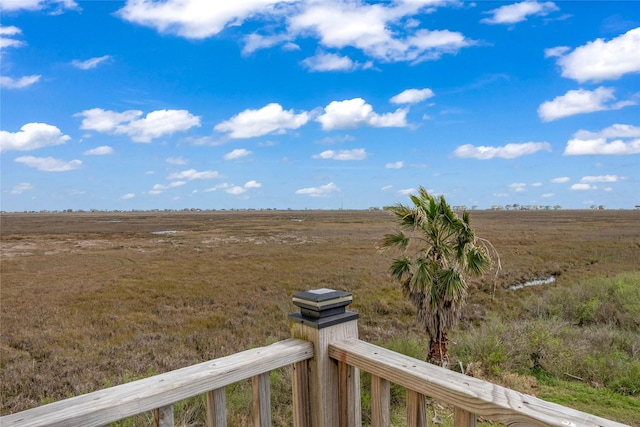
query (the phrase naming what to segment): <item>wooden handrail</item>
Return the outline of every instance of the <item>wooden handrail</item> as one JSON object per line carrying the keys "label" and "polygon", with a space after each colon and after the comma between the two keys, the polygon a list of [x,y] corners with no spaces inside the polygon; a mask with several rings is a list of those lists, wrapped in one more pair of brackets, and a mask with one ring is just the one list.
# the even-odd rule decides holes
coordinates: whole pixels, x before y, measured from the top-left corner
{"label": "wooden handrail", "polygon": [[[313,346],[311,342],[295,339],[289,339],[268,346],[249,350],[151,377],[49,404],[0,418],[0,426],[5,427],[35,427],[39,426],[82,427],[102,426],[109,423],[138,414],[171,405],[181,400],[222,388],[228,385],[264,374],[276,369],[307,360],[313,356]],[[264,399],[264,389],[260,390]]]}
{"label": "wooden handrail", "polygon": [[329,356],[341,363],[349,365],[370,373],[375,376],[402,386],[411,391],[446,403],[463,410],[510,426],[523,425],[569,427],[621,427],[625,425],[616,422],[552,403],[500,386],[446,369],[358,340],[343,340],[329,344]]}

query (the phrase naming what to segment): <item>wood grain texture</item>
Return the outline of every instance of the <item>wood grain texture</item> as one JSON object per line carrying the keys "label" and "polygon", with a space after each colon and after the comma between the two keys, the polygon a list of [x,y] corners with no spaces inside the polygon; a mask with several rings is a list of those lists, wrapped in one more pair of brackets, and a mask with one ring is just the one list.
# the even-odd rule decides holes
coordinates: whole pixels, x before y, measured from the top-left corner
{"label": "wood grain texture", "polygon": [[293,427],[307,427],[311,425],[310,416],[309,372],[309,362],[305,360],[292,365],[292,393],[293,415]]}
{"label": "wood grain texture", "polygon": [[374,375],[371,375],[371,427],[390,427],[390,381],[387,380]]}
{"label": "wood grain texture", "polygon": [[207,392],[205,397],[206,401],[207,421],[207,427],[227,427],[226,400],[226,388],[220,388],[213,390]]}
{"label": "wood grain texture", "polygon": [[426,400],[425,396],[411,389],[406,389],[407,427],[426,427]]}
{"label": "wood grain texture", "polygon": [[360,374],[358,369],[345,363],[338,362],[339,384],[339,388],[338,392],[339,396],[340,427],[360,427],[362,424],[362,420],[360,394]]}
{"label": "wood grain texture", "polygon": [[454,427],[476,427],[476,415],[468,411],[466,411],[458,407],[454,407]]}
{"label": "wood grain texture", "polygon": [[235,383],[312,357],[314,348],[311,343],[293,339],[288,339],[269,346],[254,349],[147,378],[39,407],[0,418],[0,426],[5,427],[22,426],[96,427],[147,411],[172,404],[178,401]]}
{"label": "wood grain texture", "polygon": [[271,427],[271,411],[270,388],[270,380],[269,373],[267,372],[262,374],[252,377],[252,398],[254,427]]}
{"label": "wood grain texture", "polygon": [[619,423],[556,404],[544,401],[533,396],[523,394],[507,388],[461,374],[358,340],[344,340],[339,342],[335,341],[328,347],[330,357],[344,362],[421,394],[432,397],[461,409],[510,426],[551,426],[564,427],[569,426],[592,427],[620,427],[625,425]]}

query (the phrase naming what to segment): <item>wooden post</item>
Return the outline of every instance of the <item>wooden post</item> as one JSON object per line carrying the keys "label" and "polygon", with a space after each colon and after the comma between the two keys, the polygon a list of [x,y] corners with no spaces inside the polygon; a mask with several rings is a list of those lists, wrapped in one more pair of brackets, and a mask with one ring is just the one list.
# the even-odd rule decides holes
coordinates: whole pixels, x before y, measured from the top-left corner
{"label": "wooden post", "polygon": [[271,412],[270,389],[270,374],[268,372],[252,377],[252,389],[253,411],[254,427],[271,427]]}
{"label": "wooden post", "polygon": [[426,427],[426,397],[423,395],[413,390],[407,389],[406,392],[407,418],[407,427]]}
{"label": "wooden post", "polygon": [[390,427],[390,382],[376,375],[371,375],[371,427]]}
{"label": "wooden post", "polygon": [[475,414],[455,406],[454,411],[454,427],[476,427],[476,416]]}
{"label": "wooden post", "polygon": [[[342,396],[339,395],[340,381],[337,362],[329,357],[329,343],[349,339],[358,340],[357,313],[346,311],[345,307],[351,303],[352,297],[350,293],[328,289],[319,289],[300,293],[293,296],[293,303],[300,308],[300,313],[290,314],[292,337],[306,340],[314,343],[314,356],[309,362],[308,386],[310,405],[309,409],[310,427],[332,427],[349,425],[357,427],[361,425],[360,385],[359,370],[351,367],[343,368],[343,379]],[[306,385],[297,383],[301,376],[293,375],[293,390],[299,390]],[[294,413],[304,412],[305,408],[294,408]],[[341,407],[346,413],[341,421]],[[295,405],[299,400],[294,396],[293,401]]]}
{"label": "wooden post", "polygon": [[226,390],[225,387],[206,392],[207,425],[207,427],[227,427],[226,404]]}
{"label": "wooden post", "polygon": [[174,427],[174,409],[173,405],[169,405],[159,408],[158,408],[153,411],[154,417],[154,423],[155,427]]}

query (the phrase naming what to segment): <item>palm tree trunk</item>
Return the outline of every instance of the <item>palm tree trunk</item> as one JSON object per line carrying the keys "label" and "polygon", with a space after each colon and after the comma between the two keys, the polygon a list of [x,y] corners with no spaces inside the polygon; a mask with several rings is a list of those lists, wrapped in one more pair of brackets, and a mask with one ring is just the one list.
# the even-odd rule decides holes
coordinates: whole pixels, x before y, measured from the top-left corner
{"label": "palm tree trunk", "polygon": [[442,367],[448,368],[449,364],[448,345],[449,341],[446,334],[442,334],[439,339],[430,338],[430,347],[429,351],[428,362]]}

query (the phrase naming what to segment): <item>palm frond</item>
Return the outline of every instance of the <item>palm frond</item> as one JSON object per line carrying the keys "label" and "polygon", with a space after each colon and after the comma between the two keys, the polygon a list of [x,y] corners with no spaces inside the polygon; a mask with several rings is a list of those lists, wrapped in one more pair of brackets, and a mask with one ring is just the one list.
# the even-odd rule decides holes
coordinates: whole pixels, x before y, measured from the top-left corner
{"label": "palm frond", "polygon": [[397,281],[403,283],[407,278],[411,278],[412,274],[412,261],[407,257],[403,257],[394,260],[389,270],[393,278]]}
{"label": "palm frond", "polygon": [[394,234],[388,233],[390,234],[385,234],[382,240],[382,245],[385,247],[398,247],[404,251],[408,246],[411,240],[401,231]]}

